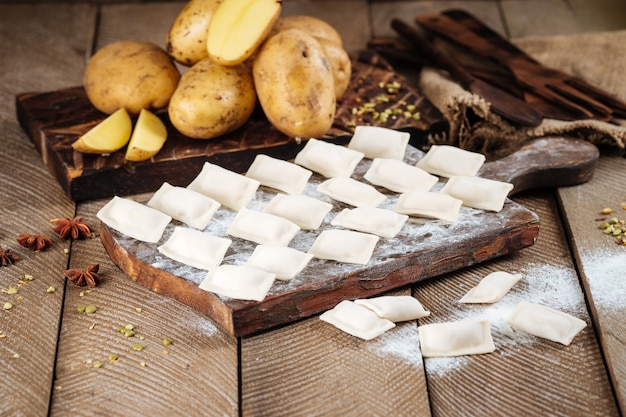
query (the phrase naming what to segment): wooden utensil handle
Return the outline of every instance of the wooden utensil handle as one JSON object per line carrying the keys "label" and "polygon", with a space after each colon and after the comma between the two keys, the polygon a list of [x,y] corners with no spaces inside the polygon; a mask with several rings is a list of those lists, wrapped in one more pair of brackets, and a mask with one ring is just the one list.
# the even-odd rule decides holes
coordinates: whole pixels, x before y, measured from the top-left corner
{"label": "wooden utensil handle", "polygon": [[413,45],[419,52],[423,54],[434,63],[441,68],[447,70],[453,78],[459,82],[466,89],[475,78],[459,64],[448,56],[442,51],[422,35],[417,29],[410,26],[406,23],[399,19],[394,18],[391,22],[392,28]]}

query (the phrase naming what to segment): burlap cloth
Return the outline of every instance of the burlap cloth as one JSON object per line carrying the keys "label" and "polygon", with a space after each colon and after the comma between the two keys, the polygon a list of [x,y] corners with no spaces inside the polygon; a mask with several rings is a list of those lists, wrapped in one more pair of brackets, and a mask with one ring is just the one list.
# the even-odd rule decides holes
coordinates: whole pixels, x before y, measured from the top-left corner
{"label": "burlap cloth", "polygon": [[[450,144],[466,149],[481,152],[491,159],[499,158],[512,152],[526,142],[535,138],[549,136],[566,136],[582,138],[595,144],[624,149],[626,142],[626,120],[615,120],[610,123],[591,120],[584,120],[569,122],[545,118],[539,126],[529,128],[511,124],[489,110],[489,105],[481,98],[463,89],[460,85],[448,78],[445,72],[426,67],[422,70],[419,80],[419,88],[430,101],[443,113],[450,123],[449,134],[429,137],[432,144]],[[517,38],[512,42],[544,65],[576,76],[626,102],[626,31],[617,31],[563,36]]]}

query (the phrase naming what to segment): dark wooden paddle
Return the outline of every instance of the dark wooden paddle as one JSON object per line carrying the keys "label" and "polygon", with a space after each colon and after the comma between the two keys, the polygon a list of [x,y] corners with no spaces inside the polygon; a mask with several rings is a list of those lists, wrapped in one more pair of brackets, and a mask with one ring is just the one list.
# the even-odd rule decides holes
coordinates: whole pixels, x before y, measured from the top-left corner
{"label": "dark wooden paddle", "polygon": [[562,108],[574,116],[578,114],[580,118],[594,118],[600,120],[609,120],[612,116],[623,117],[626,112],[626,104],[620,101],[598,88],[593,86],[574,76],[544,66],[472,15],[462,10],[449,10],[439,14],[418,15],[415,20],[421,26],[456,43],[481,56],[491,59],[509,69],[517,82],[535,97],[534,105],[549,106],[549,102]]}
{"label": "dark wooden paddle", "polygon": [[392,28],[411,43],[419,52],[423,54],[436,66],[449,72],[451,76],[467,90],[481,97],[491,105],[491,109],[494,113],[511,122],[526,126],[537,126],[542,120],[542,115],[522,100],[475,77],[463,67],[429,41],[415,28],[398,19],[393,19],[391,23]]}

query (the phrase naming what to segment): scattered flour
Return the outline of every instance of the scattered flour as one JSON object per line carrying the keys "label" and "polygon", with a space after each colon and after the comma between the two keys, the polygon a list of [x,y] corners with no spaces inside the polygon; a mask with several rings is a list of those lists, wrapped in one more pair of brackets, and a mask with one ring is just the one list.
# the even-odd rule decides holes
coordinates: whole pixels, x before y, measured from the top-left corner
{"label": "scattered flour", "polygon": [[604,309],[618,309],[622,310],[626,309],[626,280],[624,279],[626,270],[626,250],[621,246],[615,245],[615,248],[603,248],[585,253],[581,255],[582,271],[588,283],[591,297],[597,308]]}
{"label": "scattered flour", "polygon": [[[522,275],[522,279],[500,300],[493,304],[466,304],[458,303],[447,318],[442,317],[440,321],[478,320],[483,319],[489,320],[496,349],[493,354],[498,354],[499,350],[504,347],[530,345],[537,341],[536,337],[523,332],[514,330],[507,324],[506,320],[519,302],[524,301],[545,305],[583,319],[586,309],[583,296],[575,269],[545,264],[529,263],[520,271],[506,271],[513,273],[518,272]],[[439,375],[443,375],[451,371],[458,371],[469,360],[467,356],[444,358],[425,358],[425,366],[428,372]]]}
{"label": "scattered flour", "polygon": [[423,367],[422,358],[419,347],[419,341],[417,329],[414,323],[399,323],[396,327],[384,333],[367,344],[368,349],[380,357],[392,356],[402,360],[409,365],[415,367]]}

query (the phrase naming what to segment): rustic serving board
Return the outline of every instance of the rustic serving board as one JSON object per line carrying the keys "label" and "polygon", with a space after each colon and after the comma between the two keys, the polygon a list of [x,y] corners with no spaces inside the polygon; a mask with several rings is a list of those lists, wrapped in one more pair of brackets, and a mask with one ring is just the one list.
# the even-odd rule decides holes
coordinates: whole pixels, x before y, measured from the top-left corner
{"label": "rustic serving board", "polygon": [[[19,122],[42,156],[43,161],[70,199],[77,201],[155,191],[165,180],[176,186],[186,184],[200,171],[203,164],[208,161],[238,172],[246,170],[256,155],[261,151],[272,156],[290,160],[302,147],[302,143],[281,133],[270,124],[259,108],[243,127],[219,138],[208,140],[194,140],[181,134],[173,128],[165,112],[158,113],[168,128],[168,139],[163,149],[154,157],[149,160],[137,163],[124,160],[125,148],[109,155],[91,155],[74,151],[71,144],[107,116],[91,106],[82,86],[49,92],[22,93],[16,97],[16,111]],[[377,55],[364,50],[353,59],[353,69],[350,86],[338,105],[334,124],[326,139],[344,139],[352,135],[356,124],[372,124],[411,132],[413,143],[424,142],[427,135],[445,133],[449,127],[442,114],[402,76]],[[367,102],[376,102],[377,111],[404,107],[403,103],[412,104],[420,114],[420,119],[400,117],[390,118],[385,122],[373,119],[369,113],[355,114]],[[388,103],[377,102],[376,98],[383,94],[389,96],[385,85],[396,82],[400,87]]]}
{"label": "rustic serving board", "polygon": [[[234,336],[244,336],[304,318],[329,309],[342,300],[368,297],[520,250],[534,244],[539,232],[539,217],[515,202],[507,200],[502,211],[497,213],[463,207],[458,222],[448,223],[433,220],[409,221],[395,238],[380,240],[369,263],[365,265],[346,264],[314,258],[297,277],[288,282],[275,281],[266,298],[259,302],[233,299],[202,290],[198,286],[206,272],[171,261],[158,253],[157,246],[163,243],[178,223],[174,221],[168,227],[159,243],[151,244],[135,241],[102,224],[99,235],[110,257],[131,279],[156,292],[170,296],[209,315]],[[573,184],[588,180],[593,173],[598,156],[597,148],[587,142],[563,138],[545,138],[532,143],[505,159],[484,164],[480,175],[494,179],[513,182],[519,191],[556,182]],[[330,202],[335,206],[318,231],[300,231],[290,246],[306,252],[322,230],[331,228],[330,220],[347,205],[333,201],[316,192],[316,186],[325,179],[314,173],[304,193]],[[256,244],[232,237],[233,242],[224,259],[224,263],[242,264],[253,251]],[[206,231],[222,237],[235,213],[226,209],[220,209]],[[276,194],[272,191],[261,187],[248,207],[259,210]],[[354,178],[360,180],[372,162],[364,159],[355,170]],[[413,164],[424,154],[410,146],[405,160]],[[382,207],[394,208],[398,195],[377,188],[388,195]]]}

